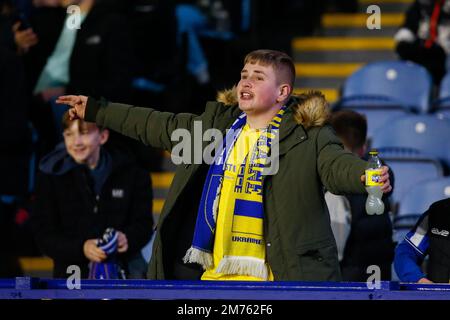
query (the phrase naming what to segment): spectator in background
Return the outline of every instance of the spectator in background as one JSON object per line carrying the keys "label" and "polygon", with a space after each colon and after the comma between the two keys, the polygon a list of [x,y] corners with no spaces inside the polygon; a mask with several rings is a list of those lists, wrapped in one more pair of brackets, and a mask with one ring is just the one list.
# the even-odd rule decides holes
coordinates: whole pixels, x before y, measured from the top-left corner
{"label": "spectator in background", "polygon": [[[389,215],[390,208],[388,198],[391,193],[383,195],[383,201],[385,205],[385,212],[381,215],[368,215],[365,209],[366,195],[359,194],[347,195],[342,199],[336,198],[328,192],[326,196],[327,204],[330,209],[330,213],[336,212],[336,206],[343,202],[340,211],[333,216],[340,218],[341,226],[350,220],[348,230],[337,244],[338,248],[342,248],[341,255],[341,268],[343,281],[366,281],[368,277],[367,266],[376,265],[381,268],[381,280],[391,280],[391,268],[394,252],[394,244],[392,240],[392,224]],[[333,113],[330,119],[330,123],[343,143],[346,150],[362,158],[366,153],[367,122],[365,117],[358,113],[350,110],[344,110]],[[336,228],[333,228],[333,233],[336,234]],[[332,219],[332,226],[336,219]],[[346,240],[345,234],[349,235]],[[391,171],[389,176],[393,176]]]}
{"label": "spectator in background", "polygon": [[21,275],[16,256],[22,244],[26,242],[24,237],[19,239],[13,232],[18,230],[15,220],[18,206],[22,205],[28,194],[29,180],[29,171],[31,143],[30,132],[27,126],[27,101],[24,89],[24,80],[23,65],[15,53],[0,45],[0,143],[1,147],[0,152],[0,239],[1,243],[9,243],[0,249],[0,277],[12,277]]}
{"label": "spectator in background", "polygon": [[0,248],[0,278],[21,276],[22,272],[18,260],[18,255],[26,249],[29,254],[33,246],[28,242],[29,238],[22,232],[27,228],[21,223],[25,223],[26,214],[22,215],[20,220],[19,213],[25,213],[18,208],[23,206],[29,191],[29,169],[31,149],[31,135],[28,126],[28,101],[26,91],[25,75],[23,63],[16,53],[11,28],[15,10],[13,1],[5,0],[0,0],[0,140],[0,178],[0,243],[7,244]]}
{"label": "spectator in background", "polygon": [[[137,105],[145,105],[146,101],[154,101],[159,105],[166,105],[174,108],[163,111],[190,110],[187,101],[182,98],[184,92],[188,91],[190,87],[183,83],[184,75],[183,70],[184,52],[177,47],[176,37],[177,31],[177,25],[174,0],[137,0],[127,1],[117,0],[123,8],[122,12],[125,12],[130,26],[129,35],[132,44],[134,55],[134,63],[131,84],[131,101]],[[163,158],[162,151],[149,146],[145,146],[132,139],[127,139],[122,136],[122,140],[126,140],[126,146],[137,156],[139,164],[148,171],[163,171]],[[178,100],[171,96],[176,95]]]}
{"label": "spectator in background", "polygon": [[14,8],[12,0],[0,0],[0,48],[13,48],[13,39],[11,29],[11,23],[13,16],[14,12]]}
{"label": "spectator in background", "polygon": [[[54,99],[67,91],[101,96],[120,100],[129,99],[133,57],[128,28],[124,17],[118,14],[114,2],[105,0],[41,0],[36,3],[40,6],[35,8],[28,21],[19,21],[14,24],[13,29],[18,52],[24,57],[29,84],[29,91],[33,96],[30,112],[34,125],[39,133],[40,145],[39,155],[49,152],[60,138],[60,120],[63,113],[61,107],[54,108]],[[69,27],[68,19],[72,17],[67,12],[67,7],[73,4],[79,5],[81,25],[79,29]]]}
{"label": "spectator in background", "polygon": [[[427,211],[421,216],[416,225],[405,237],[396,249],[394,262],[395,270],[400,280],[406,282],[431,283],[450,283],[450,242],[449,238],[450,224],[450,197],[433,203]],[[421,266],[426,256],[429,256],[426,274],[422,271]]]}
{"label": "spectator in background", "polygon": [[129,9],[128,18],[130,22],[131,33],[130,36],[132,40],[136,58],[140,68],[135,68],[135,72],[132,83],[133,89],[133,100],[137,105],[141,105],[150,100],[162,105],[166,105],[167,93],[173,94],[174,88],[178,83],[182,76],[183,52],[177,46],[177,25],[174,0],[134,0],[129,2]]}
{"label": "spectator in background", "polygon": [[0,195],[4,195],[25,196],[28,192],[28,174],[31,145],[31,136],[28,124],[28,104],[24,66],[20,58],[15,52],[12,32],[11,27],[14,11],[13,4],[3,0],[0,4],[0,52],[0,143],[1,147],[0,151],[0,167],[2,171],[0,182]]}
{"label": "spectator in background", "polygon": [[[177,40],[179,45],[183,45],[184,39],[187,53],[187,70],[201,86],[207,84],[211,81],[209,63],[203,39],[213,39],[226,41],[230,41],[234,36],[232,32],[232,23],[230,15],[230,4],[225,0],[208,0],[204,1],[200,0],[177,0],[176,13],[178,29]],[[233,1],[238,4],[243,1]]]}
{"label": "spectator in background", "polygon": [[189,73],[191,73],[199,84],[204,84],[209,82],[210,78],[207,59],[204,53],[204,50],[200,42],[200,37],[202,32],[208,29],[208,17],[201,11],[199,7],[194,4],[184,3],[186,1],[181,1],[181,3],[176,6],[176,12],[178,28],[178,42],[180,46],[182,42],[181,40],[182,35],[186,35],[187,61],[187,69]]}
{"label": "spectator in background", "polygon": [[431,74],[436,85],[440,85],[439,84],[446,71],[446,59],[447,55],[450,51],[450,0],[416,0],[407,11],[405,22],[395,36],[396,46],[396,51],[401,59],[415,62],[424,66]]}
{"label": "spectator in background", "polygon": [[113,149],[104,146],[108,139],[109,133],[108,129],[100,129],[94,124],[80,120],[70,121],[67,112],[63,118],[64,138],[65,146],[61,144],[41,161],[32,222],[37,242],[43,253],[54,259],[54,269],[53,274],[55,278],[67,278],[67,266],[78,265],[81,269],[82,277],[86,278],[88,274],[88,266],[90,262],[100,263],[106,260],[106,253],[97,247],[96,240],[101,237],[108,227],[119,231],[118,246],[119,264],[126,272],[129,278],[145,278],[146,263],[139,250],[151,239],[153,221],[151,208],[152,202],[152,189],[149,174],[136,166],[130,158]]}

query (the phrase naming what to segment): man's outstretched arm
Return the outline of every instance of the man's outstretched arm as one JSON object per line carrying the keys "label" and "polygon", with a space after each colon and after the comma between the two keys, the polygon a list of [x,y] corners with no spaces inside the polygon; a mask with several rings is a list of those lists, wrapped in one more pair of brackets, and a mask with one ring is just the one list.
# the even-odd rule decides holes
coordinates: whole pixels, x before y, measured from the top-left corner
{"label": "man's outstretched arm", "polygon": [[194,120],[201,120],[199,116],[185,113],[181,114],[175,114],[167,112],[162,112],[149,108],[138,107],[130,105],[109,102],[105,100],[97,100],[91,97],[70,95],[59,97],[56,103],[65,104],[70,106],[69,114],[71,119],[83,119],[89,122],[95,122],[100,127],[105,127],[135,139],[142,141],[144,144],[170,151],[178,141],[172,141],[171,137],[172,133],[175,129],[185,129],[190,131],[193,124]]}

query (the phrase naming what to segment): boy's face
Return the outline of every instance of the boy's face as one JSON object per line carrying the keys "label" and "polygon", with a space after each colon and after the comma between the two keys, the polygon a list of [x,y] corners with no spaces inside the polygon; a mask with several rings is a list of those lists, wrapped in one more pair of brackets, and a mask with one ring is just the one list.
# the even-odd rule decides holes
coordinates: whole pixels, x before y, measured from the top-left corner
{"label": "boy's face", "polygon": [[77,163],[81,164],[96,165],[100,154],[100,148],[107,140],[109,135],[107,130],[100,131],[94,124],[81,123],[80,121],[73,121],[69,127],[64,130],[63,134],[66,147],[69,154]]}
{"label": "boy's face", "polygon": [[277,78],[274,69],[270,66],[264,66],[257,63],[256,64],[246,63],[241,72],[241,79],[238,84],[237,88],[238,92],[238,96],[239,108],[248,114],[254,114],[263,113],[272,109],[276,105],[283,101],[281,95],[283,86],[277,83]]}

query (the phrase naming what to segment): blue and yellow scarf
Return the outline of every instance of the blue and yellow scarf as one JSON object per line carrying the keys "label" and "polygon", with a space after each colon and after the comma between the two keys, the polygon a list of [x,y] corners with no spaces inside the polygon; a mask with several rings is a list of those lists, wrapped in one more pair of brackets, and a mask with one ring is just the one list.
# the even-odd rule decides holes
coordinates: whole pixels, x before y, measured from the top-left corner
{"label": "blue and yellow scarf", "polygon": [[[199,207],[192,245],[183,259],[185,263],[199,263],[206,271],[213,268],[213,256],[214,238],[216,226],[216,216],[218,211],[220,195],[225,168],[228,157],[246,122],[246,114],[242,113],[235,121],[227,132],[221,148],[216,155],[214,163],[210,167],[204,185]],[[216,271],[226,274],[237,274],[253,276],[264,279],[268,279],[268,271],[265,262],[265,252],[263,243],[256,243],[261,246],[255,250],[255,242],[245,241],[233,241],[232,237],[237,237],[231,232],[224,246],[224,255]],[[267,129],[261,133],[252,151],[245,157],[244,162],[240,167],[247,172],[251,172],[254,185],[260,186],[257,191],[258,195],[262,195],[263,172],[269,159],[272,142],[277,135],[282,118],[286,108],[282,107],[270,123]],[[233,214],[233,230],[244,230],[255,229],[262,230],[264,213],[262,197],[256,197],[257,201],[246,199],[241,199],[237,196],[235,200]],[[235,189],[239,189],[237,178]]]}

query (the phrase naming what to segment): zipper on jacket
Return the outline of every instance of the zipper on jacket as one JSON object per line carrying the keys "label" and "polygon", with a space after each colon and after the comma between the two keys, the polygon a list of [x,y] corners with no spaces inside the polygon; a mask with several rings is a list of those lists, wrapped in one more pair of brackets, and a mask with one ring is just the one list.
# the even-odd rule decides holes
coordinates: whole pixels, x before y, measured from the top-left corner
{"label": "zipper on jacket", "polygon": [[100,195],[99,194],[95,194],[90,186],[90,181],[85,170],[82,171],[82,176],[85,183],[84,183],[86,190],[93,202],[93,213],[96,214],[98,213],[98,205],[100,197]]}
{"label": "zipper on jacket", "polygon": [[94,214],[97,214],[98,212],[98,207],[100,196],[98,193],[95,197],[95,204],[93,210]]}

